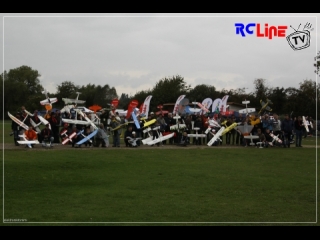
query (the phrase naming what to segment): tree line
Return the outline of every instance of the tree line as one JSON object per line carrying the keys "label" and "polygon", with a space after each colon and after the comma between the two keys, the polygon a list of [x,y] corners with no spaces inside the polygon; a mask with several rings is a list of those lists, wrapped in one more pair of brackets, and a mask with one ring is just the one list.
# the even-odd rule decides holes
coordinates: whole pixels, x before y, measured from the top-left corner
{"label": "tree line", "polygon": [[[196,101],[201,102],[206,98],[210,98],[214,99],[229,95],[228,102],[233,102],[240,103],[246,99],[250,101],[250,106],[259,109],[261,98],[264,102],[268,97],[273,103],[272,108],[274,112],[281,114],[293,112],[295,116],[299,115],[310,116],[316,119],[316,112],[319,111],[319,85],[314,81],[306,79],[301,81],[298,88],[269,87],[266,79],[260,78],[253,80],[254,91],[247,94],[245,88],[240,88],[228,90],[224,89],[218,91],[215,86],[204,84],[197,85],[193,88],[187,84],[182,76],[178,75],[177,76],[167,77],[159,80],[152,89],[142,90],[131,96],[125,93],[118,95],[116,89],[106,84],[103,86],[94,84],[90,84],[80,86],[71,81],[65,81],[58,85],[55,93],[49,93],[48,97],[57,97],[59,101],[53,107],[61,109],[65,105],[61,98],[76,98],[76,92],[81,92],[79,99],[86,101],[85,106],[99,105],[104,108],[108,108],[113,98],[119,98],[118,109],[126,109],[131,100],[135,98],[141,105],[147,96],[152,95],[150,106],[150,111],[158,111],[157,105],[167,103],[175,103],[177,99],[180,95],[185,95],[191,102]],[[46,110],[40,105],[40,101],[45,98],[42,92],[44,89],[39,79],[41,76],[38,71],[28,66],[22,66],[5,72],[0,75],[3,112],[2,110],[1,114],[3,119],[8,119],[7,112],[15,112],[20,110],[22,105],[26,107],[27,110],[32,111],[36,109],[41,110]],[[315,58],[315,72],[319,75],[320,57],[320,51]]]}

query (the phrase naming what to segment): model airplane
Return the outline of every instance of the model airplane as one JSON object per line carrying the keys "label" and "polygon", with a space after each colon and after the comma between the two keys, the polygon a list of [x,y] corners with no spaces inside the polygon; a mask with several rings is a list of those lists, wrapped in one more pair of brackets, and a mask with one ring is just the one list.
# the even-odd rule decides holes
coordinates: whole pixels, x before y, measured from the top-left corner
{"label": "model airplane", "polygon": [[64,98],[62,98],[62,99],[66,105],[74,103],[75,105],[79,104],[83,104],[87,101],[83,100],[80,100],[78,99],[80,94],[81,94],[80,92],[76,92],[77,96],[76,99]]}
{"label": "model airplane", "polygon": [[64,145],[70,141],[71,142],[73,142],[72,138],[76,136],[77,134],[78,133],[74,132],[71,134],[69,135],[71,136],[67,135],[67,130],[65,130],[60,134],[64,139],[62,142],[63,146]]}
{"label": "model airplane", "polygon": [[222,136],[233,129],[237,127],[240,123],[234,123],[230,125],[231,126],[226,127],[224,131],[222,132],[221,136]]}
{"label": "model airplane", "polygon": [[152,141],[153,137],[150,133],[151,130],[153,130],[149,127],[145,129],[144,128],[143,133],[147,133],[148,135],[148,137],[142,140],[142,142],[145,146],[147,143],[147,142]]}
{"label": "model airplane", "polygon": [[98,129],[98,127],[85,115],[87,114],[84,114],[81,110],[77,109],[75,109],[77,113],[81,115],[88,123],[89,121],[89,123],[94,129]]}
{"label": "model airplane", "polygon": [[30,129],[29,128],[24,122],[18,119],[14,116],[8,112],[8,116],[15,122],[20,126],[26,130]]}
{"label": "model airplane", "polygon": [[156,122],[156,119],[152,119],[148,121],[147,122],[146,117],[143,117],[139,119],[143,121],[143,128],[149,127],[150,126]]}
{"label": "model airplane", "polygon": [[91,138],[95,136],[97,134],[98,130],[97,128],[96,130],[95,130],[87,136],[86,137],[83,133],[83,129],[81,132],[80,130],[80,133],[84,138],[77,142],[77,143],[75,144],[80,145],[86,142],[87,141],[89,141],[91,144],[92,142]]}
{"label": "model airplane", "polygon": [[259,148],[264,148],[261,146],[265,143],[263,142],[258,142],[255,144],[259,145]]}
{"label": "model airplane", "polygon": [[244,136],[250,135],[249,134],[252,130],[254,127],[253,125],[249,125],[246,123],[243,125],[238,125],[236,128],[236,130]]}
{"label": "model airplane", "polygon": [[21,135],[18,136],[21,138],[23,139],[18,141],[16,141],[20,144],[28,144],[26,145],[30,148],[32,148],[31,144],[40,144],[38,140],[27,140],[25,134]]}
{"label": "model airplane", "polygon": [[197,105],[198,105],[205,114],[208,113],[210,113],[210,110],[208,109],[202,104],[198,102],[192,102],[192,104]]}
{"label": "model airplane", "polygon": [[162,114],[161,115],[163,116],[169,112],[170,111],[165,110],[161,110],[163,109],[163,105],[158,105],[157,108],[160,109],[157,113],[156,111],[156,115]]}
{"label": "model airplane", "polygon": [[46,98],[45,100],[40,101],[40,104],[45,106],[46,110],[51,110],[52,108],[52,104],[58,101],[58,99],[56,98],[49,98],[48,94],[49,93],[45,90],[41,92],[44,94],[45,94]]}
{"label": "model airplane", "polygon": [[258,114],[262,114],[260,113],[265,110],[269,111],[272,111],[272,109],[267,105],[274,104],[270,101],[272,100],[267,99],[266,104],[264,101],[260,100],[261,106],[262,106],[259,112],[258,113]]}
{"label": "model airplane", "polygon": [[166,140],[172,137],[173,137],[174,133],[169,134],[165,136],[164,137],[160,131],[159,133],[160,127],[161,126],[158,126],[152,129],[152,130],[156,131],[158,136],[157,138],[150,141],[147,141],[146,144],[149,145],[153,145],[159,143],[161,143]]}
{"label": "model airplane", "polygon": [[30,122],[33,127],[37,133],[37,134],[41,134],[41,129],[40,131],[39,125],[43,124],[42,123],[41,120],[37,125],[30,117]]}
{"label": "model airplane", "polygon": [[42,124],[46,126],[48,123],[49,125],[49,129],[51,129],[51,125],[46,119],[39,115],[38,116],[39,120],[43,123]]}
{"label": "model airplane", "polygon": [[309,129],[305,116],[302,116],[302,121],[305,128],[308,133],[309,131]]}
{"label": "model airplane", "polygon": [[140,124],[137,118],[135,111],[132,111],[131,115],[133,119],[137,129],[140,129]]}
{"label": "model airplane", "polygon": [[254,112],[257,110],[254,108],[249,108],[248,109],[247,104],[251,102],[246,100],[241,102],[243,103],[241,104],[245,104],[246,106],[246,108],[238,111],[240,114],[246,114],[246,116],[250,113]]}
{"label": "model airplane", "polygon": [[253,146],[254,145],[256,144],[253,142],[253,139],[259,139],[259,136],[253,135],[250,133],[251,134],[243,137],[246,139],[250,139],[250,141],[249,145]]}
{"label": "model airplane", "polygon": [[274,141],[279,142],[277,143],[282,144],[282,140],[278,137],[280,135],[274,135],[273,133],[269,133],[269,134],[273,139],[270,145],[273,145]]}
{"label": "model airplane", "polygon": [[188,134],[188,137],[195,137],[197,141],[198,139],[199,138],[204,138],[208,135],[204,134],[200,134],[199,135],[198,130],[200,130],[200,128],[196,127],[192,129],[196,131],[195,132],[194,134]]}
{"label": "model airplane", "polygon": [[213,128],[221,128],[221,127],[217,121],[213,118],[212,119],[208,118],[207,122],[209,125],[205,132],[205,134],[208,134],[212,129]]}
{"label": "model airplane", "polygon": [[133,138],[129,136],[127,137],[125,138],[127,138],[129,143],[134,147],[137,147],[138,146],[136,142],[139,140],[143,139],[139,137],[137,138]]}
{"label": "model airplane", "polygon": [[214,135],[211,139],[207,144],[208,146],[212,146],[212,144],[218,140],[222,141],[220,138],[220,137],[222,133],[225,129],[225,127],[221,127],[217,133],[215,134]]}

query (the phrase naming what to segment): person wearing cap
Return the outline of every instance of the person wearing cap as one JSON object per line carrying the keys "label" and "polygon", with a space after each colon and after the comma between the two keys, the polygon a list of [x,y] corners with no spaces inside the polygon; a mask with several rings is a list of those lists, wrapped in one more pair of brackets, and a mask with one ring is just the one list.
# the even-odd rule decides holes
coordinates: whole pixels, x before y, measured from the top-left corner
{"label": "person wearing cap", "polygon": [[43,128],[41,132],[42,142],[42,146],[45,147],[47,143],[51,148],[53,145],[53,143],[54,139],[52,131],[49,127],[49,124],[46,124],[44,130]]}

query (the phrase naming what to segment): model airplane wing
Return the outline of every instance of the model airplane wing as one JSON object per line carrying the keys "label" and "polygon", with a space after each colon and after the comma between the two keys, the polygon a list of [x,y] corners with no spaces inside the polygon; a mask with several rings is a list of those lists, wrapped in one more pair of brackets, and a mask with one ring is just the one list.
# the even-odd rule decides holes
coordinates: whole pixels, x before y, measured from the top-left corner
{"label": "model airplane wing", "polygon": [[22,138],[22,140],[16,141],[20,144],[27,144],[29,148],[33,148],[31,146],[31,144],[40,144],[38,140],[27,140],[25,135],[23,134],[24,135],[19,135],[20,138]]}
{"label": "model airplane wing", "polygon": [[309,131],[309,129],[305,116],[302,116],[302,121],[305,128],[308,133]]}
{"label": "model airplane wing", "polygon": [[250,139],[250,141],[249,145],[253,145],[252,146],[256,144],[253,142],[253,139],[259,139],[259,136],[253,135],[250,133],[250,135],[246,136],[243,137],[246,139]]}
{"label": "model airplane wing", "polygon": [[140,125],[138,119],[137,121],[137,117],[134,111],[133,110],[131,114],[137,129],[140,129]]}
{"label": "model airplane wing", "polygon": [[90,125],[90,123],[86,121],[81,120],[69,119],[63,119],[62,117],[62,120],[61,118],[62,122],[72,124],[88,125]]}
{"label": "model airplane wing", "polygon": [[80,145],[89,140],[97,134],[98,130],[97,128],[96,130],[95,130],[87,136],[86,136],[78,142],[75,144]]}
{"label": "model airplane wing", "polygon": [[98,127],[84,114],[81,110],[77,109],[75,109],[77,112],[78,113],[83,117],[84,117],[87,122],[95,129],[98,129]]}
{"label": "model airplane wing", "polygon": [[244,124],[246,125],[240,125],[235,128],[238,129],[242,134],[243,135],[248,135],[252,130],[254,126],[252,125]]}
{"label": "model airplane wing", "polygon": [[18,119],[14,116],[8,112],[8,116],[15,122],[20,126],[24,128],[26,130],[30,129],[29,128],[27,125],[20,120]]}
{"label": "model airplane wing", "polygon": [[230,126],[226,127],[224,131],[222,132],[221,136],[225,134],[233,129],[239,125],[236,123],[231,124]]}
{"label": "model airplane wing", "polygon": [[215,134],[207,144],[209,146],[211,146],[216,140],[217,142],[218,138],[219,140],[222,133],[225,129],[225,127],[221,127],[219,131]]}
{"label": "model airplane wing", "polygon": [[40,101],[41,106],[42,105],[51,104],[56,102],[59,100],[56,98],[50,98]]}
{"label": "model airplane wing", "polygon": [[240,114],[243,114],[255,112],[257,110],[254,108],[248,108],[246,109],[242,109],[238,111]]}
{"label": "model airplane wing", "polygon": [[63,100],[65,104],[73,104],[71,103],[83,104],[87,101],[83,100],[73,99],[67,98],[62,98],[62,100]]}
{"label": "model airplane wing", "polygon": [[64,134],[66,137],[62,142],[63,145],[70,141],[72,142],[72,138],[78,134],[75,132],[73,132],[69,137],[66,133]]}
{"label": "model airplane wing", "polygon": [[208,135],[204,134],[189,134],[186,136],[190,137],[194,137],[198,138],[201,137],[199,138],[204,138]]}
{"label": "model airplane wing", "polygon": [[182,129],[186,128],[186,124],[176,124],[171,126],[170,125],[170,130],[175,130]]}
{"label": "model airplane wing", "polygon": [[151,119],[153,120],[145,121],[143,124],[143,126],[144,128],[149,126],[155,123],[156,121],[156,119]]}
{"label": "model airplane wing", "polygon": [[153,140],[149,141],[146,142],[147,145],[151,145],[161,142],[170,138],[173,137],[174,133],[170,133],[172,134],[169,134],[165,136],[159,135],[161,136]]}
{"label": "model airplane wing", "polygon": [[38,125],[42,123],[41,122],[38,124],[36,124],[30,117],[30,122],[31,124],[34,128],[38,135],[39,133],[40,135],[41,131],[38,126],[40,126]]}

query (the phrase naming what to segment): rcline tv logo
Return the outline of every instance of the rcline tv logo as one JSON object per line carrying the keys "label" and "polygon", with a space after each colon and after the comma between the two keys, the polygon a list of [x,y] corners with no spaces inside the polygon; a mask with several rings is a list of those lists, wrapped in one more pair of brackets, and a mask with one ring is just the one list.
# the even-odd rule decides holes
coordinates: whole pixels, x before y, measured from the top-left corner
{"label": "rcline tv logo", "polygon": [[266,37],[270,39],[271,39],[275,36],[280,37],[285,37],[285,30],[289,27],[285,26],[270,26],[269,28],[268,24],[264,24],[264,29],[260,26],[259,22],[258,24],[254,23],[250,23],[245,25],[242,23],[235,23],[236,30],[236,34],[239,35],[240,34],[243,36],[241,37],[246,37],[246,33],[252,35],[255,31],[257,37]]}
{"label": "rcline tv logo", "polygon": [[306,23],[302,31],[297,31],[299,30],[301,23],[296,31],[291,25],[289,26],[295,30],[295,31],[286,37],[288,42],[290,46],[293,50],[300,50],[306,48],[310,46],[310,35],[309,28],[311,32],[312,31],[314,30],[310,28],[313,26],[309,23]]}
{"label": "rcline tv logo", "polygon": [[290,46],[293,50],[300,50],[306,48],[310,46],[310,34],[309,30],[312,31],[311,26],[313,26],[309,23],[306,23],[303,30],[299,31],[300,25],[297,30],[290,25],[295,31],[289,35],[286,37],[286,36],[286,31],[288,27],[284,25],[274,26],[270,26],[266,23],[263,28],[260,24],[252,23],[247,24],[239,23],[235,23],[236,33],[237,35],[241,35],[242,37],[246,37],[246,35],[252,35],[255,33],[257,37],[263,37],[267,38],[271,40],[274,37],[285,37],[287,40]]}

